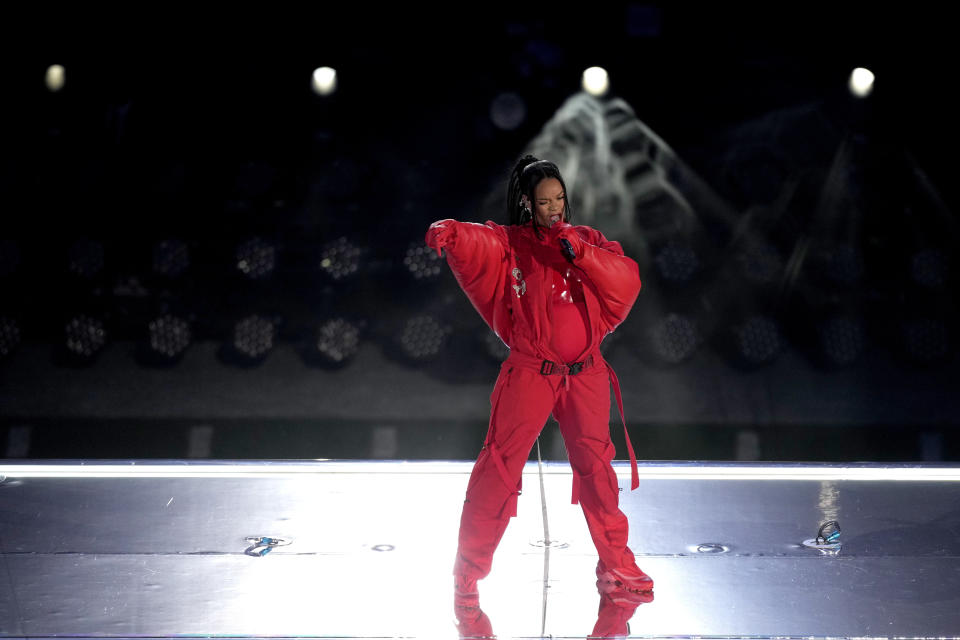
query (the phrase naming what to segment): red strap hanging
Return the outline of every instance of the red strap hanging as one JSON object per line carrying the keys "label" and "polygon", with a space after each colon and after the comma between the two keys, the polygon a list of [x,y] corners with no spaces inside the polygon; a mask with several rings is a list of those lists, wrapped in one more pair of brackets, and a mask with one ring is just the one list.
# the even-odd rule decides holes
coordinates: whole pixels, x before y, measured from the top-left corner
{"label": "red strap hanging", "polygon": [[620,387],[618,379],[612,367],[605,361],[613,387],[614,393],[624,429],[625,440],[628,451],[631,464],[631,490],[636,490],[639,486],[639,476],[637,463],[635,454],[626,425],[624,414]]}

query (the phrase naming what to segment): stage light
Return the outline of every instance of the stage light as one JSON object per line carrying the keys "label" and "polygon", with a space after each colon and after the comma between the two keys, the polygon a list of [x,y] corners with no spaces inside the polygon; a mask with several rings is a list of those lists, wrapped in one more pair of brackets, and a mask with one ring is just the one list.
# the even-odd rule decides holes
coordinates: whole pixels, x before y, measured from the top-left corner
{"label": "stage light", "polygon": [[155,274],[172,278],[182,275],[190,265],[189,251],[187,245],[179,239],[167,239],[156,242],[153,248],[153,262],[152,267]]}
{"label": "stage light", "polygon": [[254,237],[238,245],[236,252],[236,267],[241,273],[254,280],[262,280],[272,275],[276,265],[276,248],[271,244],[258,237]]}
{"label": "stage light", "polygon": [[761,315],[754,315],[747,318],[733,330],[740,356],[749,364],[759,365],[771,362],[778,356],[783,347],[781,334],[776,322],[771,318]]}
{"label": "stage light", "polygon": [[48,90],[54,93],[59,91],[65,86],[65,69],[62,65],[56,64],[48,67],[45,74],[45,84]]}
{"label": "stage light", "polygon": [[399,340],[402,351],[405,356],[415,361],[425,361],[435,358],[441,351],[451,330],[448,326],[444,325],[436,318],[430,315],[421,315],[410,318],[404,325]]}
{"label": "stage light", "polygon": [[920,285],[929,289],[940,289],[944,287],[948,278],[950,267],[949,256],[939,249],[933,248],[926,248],[915,253],[912,258],[911,265],[911,272],[914,280]]}
{"label": "stage light", "polygon": [[321,359],[328,364],[343,365],[351,359],[358,353],[360,342],[360,328],[356,325],[343,318],[334,318],[325,322],[317,329],[316,350]]}
{"label": "stage light", "polygon": [[271,351],[276,335],[276,328],[271,320],[255,314],[246,317],[236,323],[233,328],[233,348],[243,357],[252,360],[258,360],[266,356]]}
{"label": "stage light", "polygon": [[270,319],[255,314],[246,317],[237,322],[234,326],[232,344],[237,353],[250,360],[257,360],[266,356],[274,346],[276,329],[274,324]]}
{"label": "stage light", "polygon": [[323,96],[328,96],[332,94],[336,91],[338,82],[336,70],[330,67],[325,66],[317,68],[313,71],[311,85],[312,90],[318,95]]}
{"label": "stage light", "polygon": [[875,80],[875,75],[866,68],[858,67],[851,72],[848,85],[851,93],[858,98],[865,98],[872,92]]}
{"label": "stage light", "polygon": [[699,261],[695,252],[690,246],[676,241],[671,240],[661,249],[654,259],[654,263],[663,279],[669,282],[676,283],[688,282],[699,269]]}
{"label": "stage light", "polygon": [[340,281],[359,272],[361,249],[342,236],[335,241],[325,244],[321,251],[320,269],[335,281]]}
{"label": "stage light", "polygon": [[18,323],[13,319],[8,317],[0,316],[0,358],[8,356],[19,346],[21,339],[21,332]]}
{"label": "stage light", "polygon": [[682,314],[670,313],[650,329],[650,336],[652,349],[656,356],[667,363],[676,364],[689,358],[695,353],[701,341],[700,335],[694,320]]}
{"label": "stage light", "polygon": [[432,280],[436,279],[441,274],[444,265],[442,260],[433,249],[425,245],[422,240],[411,241],[407,249],[403,262],[408,271],[415,279]]}
{"label": "stage light", "polygon": [[505,92],[496,96],[491,104],[490,111],[490,117],[495,126],[503,130],[514,130],[522,124],[526,117],[526,107],[525,103],[521,97],[515,93],[511,92]]}
{"label": "stage light", "polygon": [[107,335],[103,322],[95,318],[82,314],[69,319],[65,327],[65,344],[68,354],[84,359],[89,359],[96,355],[105,346]]}
{"label": "stage light", "polygon": [[173,360],[179,358],[186,350],[191,342],[192,334],[189,323],[185,320],[170,314],[166,314],[150,321],[148,326],[149,336],[149,345],[152,352],[167,360]]}
{"label": "stage light", "polygon": [[582,79],[582,87],[584,91],[593,96],[599,97],[605,95],[609,88],[609,79],[607,71],[600,67],[595,66],[587,69],[583,72]]}
{"label": "stage light", "polygon": [[857,360],[863,352],[865,344],[865,332],[862,321],[852,316],[846,315],[836,315],[828,318],[818,326],[818,332],[821,348],[828,363],[838,366],[845,366],[851,364]]}
{"label": "stage light", "polygon": [[905,321],[902,326],[902,333],[907,356],[912,360],[921,364],[932,364],[946,359],[950,353],[949,332],[946,322],[937,318],[922,318]]}
{"label": "stage light", "polygon": [[85,279],[93,279],[104,269],[104,246],[99,242],[85,238],[81,238],[72,245],[69,251],[68,266],[70,272]]}

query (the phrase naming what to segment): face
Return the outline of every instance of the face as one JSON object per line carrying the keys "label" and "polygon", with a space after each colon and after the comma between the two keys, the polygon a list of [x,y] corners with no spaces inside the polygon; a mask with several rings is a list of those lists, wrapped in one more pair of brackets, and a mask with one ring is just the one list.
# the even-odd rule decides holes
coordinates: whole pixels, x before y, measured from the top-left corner
{"label": "face", "polygon": [[532,208],[538,224],[550,228],[554,223],[564,220],[566,195],[560,181],[555,178],[545,178],[538,183],[535,188],[533,207]]}

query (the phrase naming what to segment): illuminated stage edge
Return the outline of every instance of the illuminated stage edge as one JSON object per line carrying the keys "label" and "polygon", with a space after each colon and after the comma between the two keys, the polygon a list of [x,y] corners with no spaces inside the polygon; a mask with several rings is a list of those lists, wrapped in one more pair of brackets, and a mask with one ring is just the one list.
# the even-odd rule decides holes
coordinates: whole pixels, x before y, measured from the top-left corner
{"label": "illuminated stage edge", "polygon": [[[179,461],[3,461],[0,470],[0,638],[102,637],[106,638],[195,637],[454,638],[451,571],[462,499],[472,463],[392,461],[205,462]],[[631,522],[630,545],[657,585],[653,601],[639,606],[630,619],[630,637],[657,638],[960,638],[960,465],[840,465],[697,463],[641,463],[641,489],[629,492],[629,467],[617,462],[622,507]],[[599,597],[594,582],[596,556],[579,508],[569,504],[571,475],[567,463],[545,463],[543,476],[552,545],[545,548],[537,464],[527,465],[519,509],[497,553],[492,575],[480,583],[481,603],[498,638],[587,637],[598,624]],[[839,549],[805,546],[829,520],[840,523]]]}

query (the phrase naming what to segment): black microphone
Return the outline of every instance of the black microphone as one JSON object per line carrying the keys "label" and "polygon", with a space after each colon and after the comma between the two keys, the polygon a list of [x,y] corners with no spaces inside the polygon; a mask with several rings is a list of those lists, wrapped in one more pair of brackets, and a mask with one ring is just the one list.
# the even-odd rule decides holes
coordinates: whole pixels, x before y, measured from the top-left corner
{"label": "black microphone", "polygon": [[573,249],[571,243],[567,240],[561,237],[560,242],[563,248],[563,252],[565,256],[571,262],[577,257]]}

